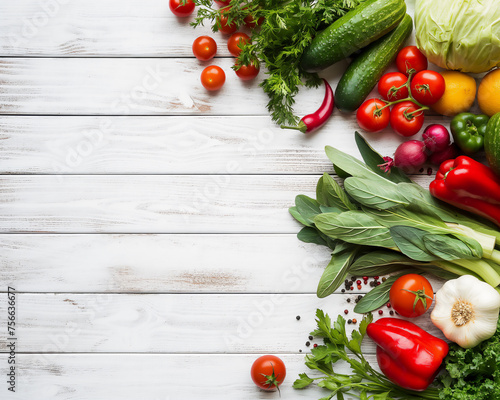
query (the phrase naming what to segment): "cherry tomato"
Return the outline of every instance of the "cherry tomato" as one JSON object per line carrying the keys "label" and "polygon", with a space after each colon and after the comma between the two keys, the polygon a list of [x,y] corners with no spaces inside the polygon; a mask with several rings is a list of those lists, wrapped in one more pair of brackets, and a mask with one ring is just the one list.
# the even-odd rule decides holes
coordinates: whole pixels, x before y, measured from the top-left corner
{"label": "cherry tomato", "polygon": [[208,36],[201,36],[196,38],[192,46],[192,51],[196,58],[202,61],[207,61],[211,59],[215,56],[217,49],[217,45],[214,39]]}
{"label": "cherry tomato", "polygon": [[187,17],[193,13],[195,7],[195,3],[191,0],[186,0],[186,2],[183,6],[182,1],[183,0],[169,0],[169,7],[173,14],[179,17]]}
{"label": "cherry tomato", "polygon": [[255,384],[260,388],[268,391],[276,389],[279,390],[279,386],[284,381],[286,374],[286,369],[282,360],[276,356],[270,355],[264,355],[255,360],[251,368],[251,377]]}
{"label": "cherry tomato", "polygon": [[368,132],[377,132],[387,127],[389,123],[390,113],[389,107],[382,108],[386,105],[382,100],[378,99],[369,99],[364,102],[358,109],[356,115],[357,121],[360,128]]}
{"label": "cherry tomato", "polygon": [[258,74],[260,70],[260,67],[255,65],[252,63],[249,65],[242,65],[239,69],[235,71],[237,76],[242,80],[251,80],[255,78]]}
{"label": "cherry tomato", "polygon": [[426,58],[420,51],[416,46],[407,46],[400,51],[397,56],[396,60],[396,64],[399,71],[400,72],[408,76],[411,69],[415,72],[419,72],[428,69],[428,62]]}
{"label": "cherry tomato", "polygon": [[[379,80],[378,87],[378,92],[385,100],[392,101],[403,99],[408,97],[408,88],[404,86],[408,79],[405,75],[399,72],[392,72],[386,74]],[[401,89],[397,90],[395,89],[401,87]]]}
{"label": "cherry tomato", "polygon": [[227,46],[229,51],[234,57],[238,57],[241,52],[243,46],[250,41],[250,37],[244,33],[240,32],[235,32],[237,33],[232,34],[228,40]]}
{"label": "cherry tomato", "polygon": [[390,123],[393,130],[402,136],[407,137],[412,136],[418,132],[423,126],[425,117],[423,111],[414,112],[420,109],[417,105],[410,101],[405,101],[394,106],[390,113]]}
{"label": "cherry tomato", "polygon": [[444,94],[446,85],[443,76],[437,72],[428,70],[418,72],[412,79],[410,86],[412,97],[420,103],[426,105],[430,105],[436,103]]}
{"label": "cherry tomato", "polygon": [[237,28],[236,24],[232,21],[229,25],[227,16],[224,15],[224,11],[222,11],[227,9],[222,9],[221,12],[220,22],[220,26],[219,30],[221,33],[229,35],[234,33],[235,31],[236,33]]}
{"label": "cherry tomato", "polygon": [[245,26],[249,29],[253,29],[258,26],[259,26],[263,23],[264,19],[264,17],[260,17],[256,22],[253,16],[249,14],[244,19]]}
{"label": "cherry tomato", "polygon": [[209,91],[215,91],[220,89],[224,85],[225,81],[225,75],[224,71],[220,67],[213,65],[207,67],[202,71],[201,78],[202,85]]}
{"label": "cherry tomato", "polygon": [[391,287],[389,295],[390,295],[390,302],[395,311],[404,317],[416,317],[425,313],[431,306],[434,296],[432,286],[426,278],[417,274],[408,274],[402,276],[395,281]]}
{"label": "cherry tomato", "polygon": [[221,7],[224,7],[229,5],[230,1],[231,0],[215,0],[215,3]]}

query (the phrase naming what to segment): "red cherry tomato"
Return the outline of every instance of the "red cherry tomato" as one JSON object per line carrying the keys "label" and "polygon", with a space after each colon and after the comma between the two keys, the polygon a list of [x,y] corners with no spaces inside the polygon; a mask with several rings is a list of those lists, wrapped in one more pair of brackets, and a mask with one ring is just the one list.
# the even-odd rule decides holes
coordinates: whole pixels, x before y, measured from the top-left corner
{"label": "red cherry tomato", "polygon": [[224,10],[228,10],[225,8],[220,11],[221,13],[220,22],[220,26],[219,30],[221,33],[229,35],[234,33],[237,29],[237,27],[233,20],[229,25],[228,23],[228,19],[226,15],[223,14],[225,14]]}
{"label": "red cherry tomato", "polygon": [[[378,84],[378,91],[382,98],[389,101],[393,101],[403,99],[408,97],[408,88],[404,86],[408,79],[405,75],[399,72],[393,72],[383,75]],[[400,88],[399,91],[395,89]]]}
{"label": "red cherry tomato", "polygon": [[217,49],[217,45],[214,39],[208,36],[201,36],[196,38],[192,46],[192,51],[196,58],[202,61],[207,61],[211,59],[215,56]]}
{"label": "red cherry tomato", "polygon": [[237,32],[233,34],[232,34],[228,40],[227,46],[229,51],[234,57],[238,57],[241,52],[243,46],[250,41],[250,37],[246,34],[241,32]]}
{"label": "red cherry tomato", "polygon": [[401,316],[410,318],[419,316],[425,313],[431,306],[434,296],[432,286],[426,278],[417,274],[408,274],[402,276],[395,281],[391,287],[389,295],[390,295],[390,302],[395,311],[397,311]]}
{"label": "red cherry tomato", "polygon": [[173,14],[179,17],[186,17],[190,15],[191,15],[194,10],[195,6],[195,3],[191,0],[186,0],[186,3],[183,5],[181,0],[169,0],[169,7]]}
{"label": "red cherry tomato", "polygon": [[264,21],[264,17],[260,17],[256,22],[253,16],[249,14],[244,19],[245,26],[249,29],[253,29],[258,26],[262,25],[263,21]]}
{"label": "red cherry tomato", "polygon": [[286,376],[286,369],[282,360],[276,356],[270,355],[264,355],[255,360],[251,368],[251,377],[255,384],[261,389],[269,391],[277,389],[283,382]]}
{"label": "red cherry tomato", "polygon": [[231,0],[215,0],[215,3],[221,7],[224,7],[229,5],[230,1]]}
{"label": "red cherry tomato", "polygon": [[240,68],[235,71],[237,76],[242,80],[251,80],[255,78],[258,74],[260,70],[260,67],[255,65],[252,63],[249,65],[242,65]]}
{"label": "red cherry tomato", "polygon": [[416,46],[407,46],[400,51],[397,56],[396,60],[396,64],[399,71],[400,72],[408,76],[411,69],[415,72],[419,72],[428,69],[428,62],[426,58],[420,51]]}
{"label": "red cherry tomato", "polygon": [[446,85],[443,76],[437,72],[428,70],[424,70],[417,73],[412,79],[410,86],[413,98],[420,103],[426,105],[430,105],[436,103],[444,94]]}
{"label": "red cherry tomato", "polygon": [[420,108],[411,101],[405,101],[394,106],[390,113],[390,123],[393,130],[402,136],[407,137],[415,135],[423,126],[425,117],[423,111],[414,112]]}
{"label": "red cherry tomato", "polygon": [[209,91],[215,91],[220,89],[224,85],[225,81],[225,75],[224,71],[220,67],[213,65],[207,67],[202,71],[201,78],[202,85]]}
{"label": "red cherry tomato", "polygon": [[383,129],[388,126],[389,122],[390,112],[389,107],[382,108],[386,105],[382,100],[378,99],[369,99],[364,102],[357,110],[356,117],[359,127],[364,130],[368,132],[377,132]]}

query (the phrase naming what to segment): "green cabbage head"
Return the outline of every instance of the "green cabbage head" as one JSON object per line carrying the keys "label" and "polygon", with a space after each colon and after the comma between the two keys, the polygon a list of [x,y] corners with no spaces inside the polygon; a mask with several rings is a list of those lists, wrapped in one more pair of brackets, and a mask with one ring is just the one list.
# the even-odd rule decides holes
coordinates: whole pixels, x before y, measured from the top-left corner
{"label": "green cabbage head", "polygon": [[426,55],[429,61],[445,69],[458,70],[463,72],[478,73],[485,72],[500,65],[500,0],[417,0],[415,8],[416,39],[418,48]]}

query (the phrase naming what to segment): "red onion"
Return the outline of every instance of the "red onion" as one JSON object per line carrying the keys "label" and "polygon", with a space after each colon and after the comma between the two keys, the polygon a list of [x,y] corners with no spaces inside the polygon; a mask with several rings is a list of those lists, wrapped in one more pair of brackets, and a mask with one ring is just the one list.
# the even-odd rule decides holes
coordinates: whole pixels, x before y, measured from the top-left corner
{"label": "red onion", "polygon": [[442,163],[447,160],[456,158],[459,154],[458,147],[454,144],[450,144],[448,147],[443,150],[439,152],[433,153],[429,158],[429,162],[434,165],[438,166]]}
{"label": "red onion", "polygon": [[423,164],[427,161],[426,148],[424,142],[417,140],[411,140],[401,144],[396,150],[394,156],[394,165],[400,168],[404,171],[408,173],[412,173],[421,168]]}
{"label": "red onion", "polygon": [[427,150],[431,153],[439,152],[445,150],[449,146],[450,142],[450,135],[447,129],[443,125],[435,124],[427,126],[423,134],[422,138]]}

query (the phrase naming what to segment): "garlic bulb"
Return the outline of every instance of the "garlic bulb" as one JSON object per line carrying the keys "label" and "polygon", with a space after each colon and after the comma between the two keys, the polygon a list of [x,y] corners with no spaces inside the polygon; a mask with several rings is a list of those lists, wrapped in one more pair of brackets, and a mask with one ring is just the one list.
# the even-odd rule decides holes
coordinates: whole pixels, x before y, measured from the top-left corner
{"label": "garlic bulb", "polygon": [[435,299],[435,306],[431,314],[431,321],[442,331],[446,338],[465,348],[471,348],[494,335],[496,331],[500,307],[500,294],[491,286],[470,275],[465,275],[456,279],[446,282],[436,294]]}

